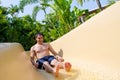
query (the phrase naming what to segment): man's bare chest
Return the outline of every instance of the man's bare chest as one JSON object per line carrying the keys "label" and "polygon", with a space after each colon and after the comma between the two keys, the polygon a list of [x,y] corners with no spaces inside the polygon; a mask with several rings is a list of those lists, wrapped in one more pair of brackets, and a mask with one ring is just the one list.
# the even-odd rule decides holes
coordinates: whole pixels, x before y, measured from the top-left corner
{"label": "man's bare chest", "polygon": [[39,53],[45,51],[43,52],[48,51],[48,46],[46,45],[37,45],[34,49],[36,53]]}

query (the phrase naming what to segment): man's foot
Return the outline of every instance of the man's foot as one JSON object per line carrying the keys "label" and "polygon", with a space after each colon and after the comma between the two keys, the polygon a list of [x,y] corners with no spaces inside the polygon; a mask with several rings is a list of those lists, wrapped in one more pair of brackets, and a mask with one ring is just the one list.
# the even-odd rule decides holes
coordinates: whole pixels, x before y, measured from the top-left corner
{"label": "man's foot", "polygon": [[55,77],[58,77],[59,73],[59,69],[60,69],[58,64],[55,68],[54,73]]}
{"label": "man's foot", "polygon": [[72,66],[70,63],[71,62],[65,62],[64,66],[65,64],[65,69],[68,73],[69,72]]}

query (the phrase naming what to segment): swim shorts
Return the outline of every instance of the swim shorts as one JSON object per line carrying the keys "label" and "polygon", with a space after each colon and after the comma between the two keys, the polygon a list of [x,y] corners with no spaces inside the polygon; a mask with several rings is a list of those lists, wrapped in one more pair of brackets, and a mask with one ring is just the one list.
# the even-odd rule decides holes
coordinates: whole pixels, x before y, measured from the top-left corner
{"label": "swim shorts", "polygon": [[[46,61],[50,64],[53,59],[55,59],[55,57],[51,55],[50,56],[46,56],[37,60],[37,61],[35,62],[39,64],[38,69],[46,69],[43,67],[43,63]],[[51,66],[52,66],[52,65],[51,64]]]}

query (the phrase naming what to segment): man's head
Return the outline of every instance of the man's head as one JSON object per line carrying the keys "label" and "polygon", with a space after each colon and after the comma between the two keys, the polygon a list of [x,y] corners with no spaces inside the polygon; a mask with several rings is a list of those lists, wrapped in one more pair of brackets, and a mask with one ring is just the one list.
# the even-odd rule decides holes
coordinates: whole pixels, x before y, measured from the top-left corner
{"label": "man's head", "polygon": [[35,36],[35,38],[38,43],[42,43],[43,41],[43,34],[41,33],[37,33]]}

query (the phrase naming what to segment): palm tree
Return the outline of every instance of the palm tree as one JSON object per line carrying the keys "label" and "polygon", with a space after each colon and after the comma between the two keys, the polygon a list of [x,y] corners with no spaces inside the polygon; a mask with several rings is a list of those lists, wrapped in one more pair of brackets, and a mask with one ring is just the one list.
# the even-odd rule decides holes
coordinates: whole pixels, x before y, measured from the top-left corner
{"label": "palm tree", "polygon": [[44,11],[46,17],[46,8],[48,7],[47,4],[49,2],[53,0],[20,0],[20,8],[23,12],[23,9],[26,5],[31,4],[38,4],[34,7],[32,15],[33,19],[36,19],[36,16],[39,11],[42,10]]}
{"label": "palm tree", "polygon": [[100,2],[100,0],[96,0],[96,2],[100,10],[102,10],[102,6]]}
{"label": "palm tree", "polygon": [[[97,4],[100,10],[102,10],[102,6],[100,2],[100,0],[93,0],[96,1]],[[84,2],[89,1],[91,0],[77,0],[82,6]]]}
{"label": "palm tree", "polygon": [[70,16],[71,18],[70,14],[71,15],[70,9],[72,1],[73,0],[54,0],[54,4],[50,4],[50,6],[53,10],[56,15],[59,22],[59,26],[64,27],[65,32],[67,32],[71,30],[73,26],[72,27]]}

